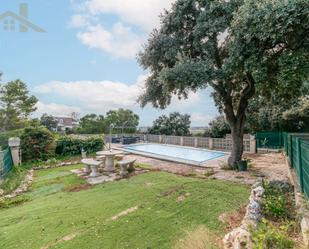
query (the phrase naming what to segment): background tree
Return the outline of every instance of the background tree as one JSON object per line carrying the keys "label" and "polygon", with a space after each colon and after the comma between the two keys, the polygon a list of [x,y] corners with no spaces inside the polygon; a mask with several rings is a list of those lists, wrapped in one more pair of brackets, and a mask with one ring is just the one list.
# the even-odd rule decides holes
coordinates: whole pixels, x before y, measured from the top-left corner
{"label": "background tree", "polygon": [[35,106],[37,102],[37,97],[29,95],[29,92],[25,83],[19,80],[15,80],[7,83],[7,84],[0,86],[0,130],[4,131],[16,129],[22,127],[24,122],[28,119],[29,115],[36,110]]}
{"label": "background tree", "polygon": [[218,138],[222,138],[226,136],[226,134],[230,134],[231,132],[231,131],[230,127],[226,121],[224,116],[222,115],[221,115],[217,117],[209,123],[209,127],[206,130],[204,136],[209,137]]}
{"label": "background tree", "polygon": [[123,109],[121,108],[117,110],[112,110],[106,113],[106,122],[109,127],[112,124],[117,127],[124,127],[124,131],[129,132],[135,132],[138,126],[139,122],[139,116],[132,111],[128,109]]}
{"label": "background tree", "polygon": [[299,131],[305,132],[309,132],[309,96],[299,98],[299,102],[294,106],[293,106],[288,110],[283,113],[283,119],[287,121],[288,122]]}
{"label": "background tree", "polygon": [[191,122],[190,119],[190,115],[186,114],[181,114],[177,112],[173,112],[175,113],[172,113],[168,116],[163,115],[158,118],[153,122],[153,126],[149,129],[149,133],[152,134],[157,134],[181,136],[188,135],[190,134],[190,130],[189,130]]}
{"label": "background tree", "polygon": [[250,0],[243,1],[239,0],[224,1],[214,0],[177,0],[170,11],[166,11],[162,16],[161,29],[153,31],[143,51],[139,56],[139,63],[150,71],[152,75],[147,79],[145,91],[139,98],[142,107],[151,102],[153,106],[164,108],[171,102],[171,98],[175,94],[181,97],[187,98],[190,91],[195,91],[210,86],[214,89],[213,96],[219,111],[224,113],[232,134],[232,151],[228,162],[232,168],[241,160],[243,151],[243,137],[247,110],[249,101],[255,94],[270,96],[275,90],[283,101],[293,95],[292,89],[297,90],[297,86],[307,77],[306,70],[308,63],[308,35],[309,29],[308,4],[307,0],[264,0],[260,1]]}
{"label": "background tree", "polygon": [[49,115],[45,113],[45,114],[42,115],[40,119],[40,123],[48,129],[48,130],[52,131],[56,131],[58,123],[57,119],[55,119],[55,117],[51,115]]}
{"label": "background tree", "polygon": [[103,115],[89,114],[86,115],[80,119],[79,128],[78,126],[77,131],[78,133],[87,134],[100,134],[104,133],[108,131],[108,126],[105,119]]}

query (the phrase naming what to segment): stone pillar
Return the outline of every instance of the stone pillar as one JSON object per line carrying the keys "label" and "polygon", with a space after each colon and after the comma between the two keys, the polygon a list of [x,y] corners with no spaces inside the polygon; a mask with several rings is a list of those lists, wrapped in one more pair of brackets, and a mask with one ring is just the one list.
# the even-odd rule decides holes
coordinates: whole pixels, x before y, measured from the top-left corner
{"label": "stone pillar", "polygon": [[184,143],[184,139],[181,135],[180,140],[180,144],[182,147]]}
{"label": "stone pillar", "polygon": [[213,142],[213,138],[209,138],[209,149],[213,150],[214,147]]}
{"label": "stone pillar", "polygon": [[256,144],[256,140],[254,135],[250,135],[250,153],[251,153],[255,154],[257,151]]}
{"label": "stone pillar", "polygon": [[198,138],[196,136],[194,139],[194,147],[198,147]]}
{"label": "stone pillar", "polygon": [[20,138],[16,137],[12,137],[14,138],[9,138],[8,143],[8,144],[10,148],[13,161],[15,167],[21,164],[21,157],[20,142]]}

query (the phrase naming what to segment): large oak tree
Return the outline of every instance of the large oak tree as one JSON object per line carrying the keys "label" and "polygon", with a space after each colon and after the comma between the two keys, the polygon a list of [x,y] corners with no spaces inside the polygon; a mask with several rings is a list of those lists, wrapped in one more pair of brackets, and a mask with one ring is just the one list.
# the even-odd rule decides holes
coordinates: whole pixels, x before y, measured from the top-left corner
{"label": "large oak tree", "polygon": [[233,147],[229,162],[231,167],[241,160],[243,151],[243,136],[248,104],[254,95],[271,96],[275,90],[283,101],[294,94],[291,89],[298,92],[297,88],[308,75],[309,19],[309,0],[232,0],[228,1],[220,0],[177,0],[170,11],[165,11],[161,19],[161,27],[153,31],[144,49],[139,55],[139,62],[144,68],[149,70],[151,74],[147,80],[145,90],[139,100],[143,107],[150,102],[153,106],[164,108],[170,104],[173,94],[186,99],[190,91],[197,91],[208,86],[213,88],[213,96],[218,109],[225,114],[226,119],[231,128],[233,143]]}

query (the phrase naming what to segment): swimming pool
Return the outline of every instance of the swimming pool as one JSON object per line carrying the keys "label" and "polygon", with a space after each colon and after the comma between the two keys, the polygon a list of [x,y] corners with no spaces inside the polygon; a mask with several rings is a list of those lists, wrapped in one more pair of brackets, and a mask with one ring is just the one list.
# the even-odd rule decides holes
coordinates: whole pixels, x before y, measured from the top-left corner
{"label": "swimming pool", "polygon": [[184,147],[171,145],[161,144],[154,144],[148,143],[150,144],[140,144],[127,146],[123,146],[122,149],[125,151],[146,156],[173,161],[192,164],[196,165],[200,165],[210,160],[222,157],[228,155],[223,152],[214,151],[203,149]]}

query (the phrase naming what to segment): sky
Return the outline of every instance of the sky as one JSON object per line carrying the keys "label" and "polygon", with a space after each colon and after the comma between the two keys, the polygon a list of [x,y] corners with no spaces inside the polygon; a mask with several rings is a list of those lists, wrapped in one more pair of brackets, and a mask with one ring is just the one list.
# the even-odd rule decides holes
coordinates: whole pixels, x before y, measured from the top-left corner
{"label": "sky", "polygon": [[1,83],[5,83],[11,80],[20,79],[26,83],[30,92],[38,98],[37,110],[33,117],[38,117],[44,113],[59,116],[67,116],[72,112],[77,112],[82,116],[88,113],[105,114],[108,110],[120,108],[127,108],[132,110],[140,116],[140,126],[150,126],[158,116],[175,111],[191,114],[191,126],[205,126],[218,114],[212,98],[210,97],[211,89],[202,90],[196,93],[192,93],[187,100],[179,100],[175,97],[169,107],[164,110],[156,109],[149,105],[142,109],[136,101],[142,91],[149,72],[143,70],[136,60],[136,54],[143,49],[141,45],[145,44],[150,33],[154,28],[159,27],[160,22],[159,15],[165,9],[169,9],[173,0],[27,0],[21,1],[11,0],[0,0],[0,15],[8,11],[20,14],[20,4],[26,3],[28,7],[28,20],[46,32],[40,32],[30,29],[26,32],[19,32],[19,22],[15,23],[15,30],[8,31],[4,29],[4,19],[0,21],[0,71],[3,73]]}

